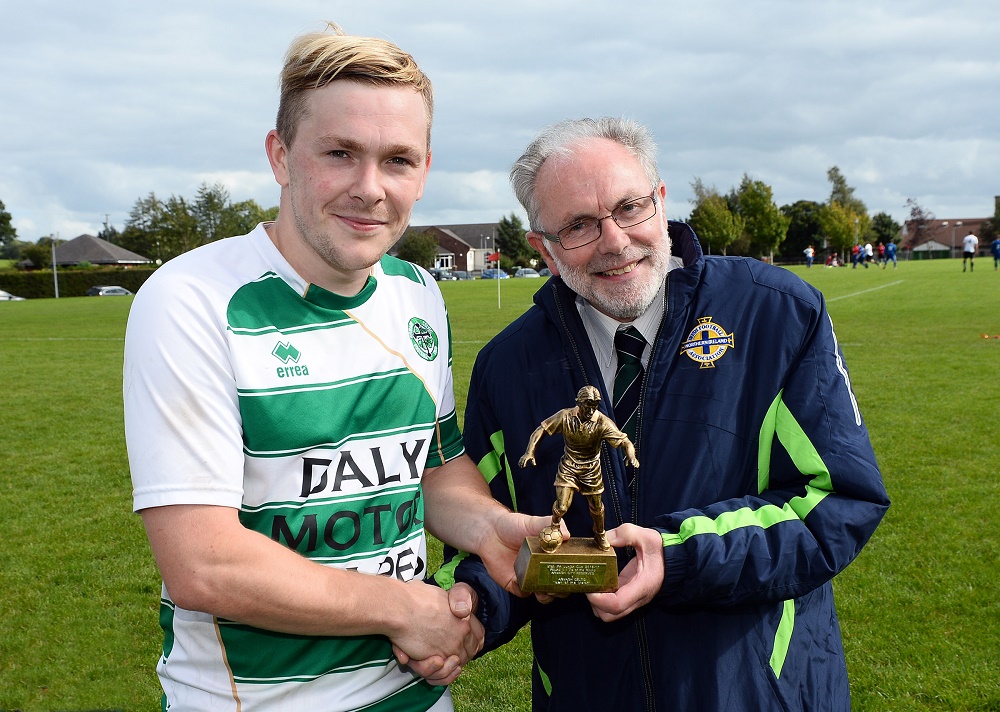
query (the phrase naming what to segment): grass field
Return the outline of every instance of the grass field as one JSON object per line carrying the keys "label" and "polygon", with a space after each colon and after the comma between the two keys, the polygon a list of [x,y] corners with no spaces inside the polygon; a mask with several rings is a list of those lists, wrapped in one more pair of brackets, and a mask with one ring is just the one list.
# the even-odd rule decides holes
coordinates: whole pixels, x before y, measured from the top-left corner
{"label": "grass field", "polygon": [[[825,293],[894,506],[870,545],[834,583],[851,675],[855,711],[1000,711],[1000,461],[995,444],[1000,427],[1000,337],[1000,314],[1000,275],[982,258],[977,272],[963,274],[958,260],[900,263],[899,270],[793,268]],[[161,641],[157,621],[159,581],[138,517],[131,513],[131,491],[122,431],[120,380],[124,327],[131,298],[77,298],[0,304],[0,463],[0,502],[0,710],[51,711],[114,709],[142,712],[158,710],[160,690],[153,669]],[[457,395],[461,412],[474,356],[490,337],[527,307],[541,280],[502,280],[499,310],[496,282],[442,282],[453,323]],[[523,631],[515,643],[471,664],[453,689],[459,711],[528,710],[530,651]]]}

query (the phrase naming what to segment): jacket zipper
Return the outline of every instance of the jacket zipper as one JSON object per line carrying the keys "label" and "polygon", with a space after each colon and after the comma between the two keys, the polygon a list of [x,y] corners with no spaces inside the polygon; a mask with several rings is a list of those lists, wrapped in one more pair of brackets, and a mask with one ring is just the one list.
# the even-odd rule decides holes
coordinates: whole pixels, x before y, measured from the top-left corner
{"label": "jacket zipper", "polygon": [[[635,628],[646,700],[646,708],[648,712],[655,712],[654,682],[650,660],[644,609],[641,608],[635,612]],[[660,334],[664,327],[669,311],[669,287],[670,283],[669,272],[665,279],[664,307],[663,315],[652,344],[649,362],[650,367],[654,364],[660,341]],[[645,399],[648,386],[648,368],[647,378],[643,383],[636,418],[636,458],[639,459],[641,470],[640,448]],[[639,475],[637,471],[631,487],[632,522],[638,522]],[[629,549],[634,557],[634,550]]]}
{"label": "jacket zipper", "polygon": [[[665,278],[663,314],[651,347],[649,362],[650,365],[654,364],[658,349],[661,335],[669,313],[670,279],[669,272]],[[641,464],[640,454],[642,425],[645,401],[648,383],[648,368],[647,377],[644,381],[640,395],[636,417],[636,430],[637,436],[635,446],[637,458]],[[632,505],[632,523],[636,522],[638,518],[638,505],[639,479],[637,475],[633,480],[632,495],[631,499]]]}
{"label": "jacket zipper", "polygon": [[[656,708],[653,690],[654,684],[650,660],[644,610],[640,609],[633,614],[634,627],[639,654],[647,712],[655,712]],[[562,328],[567,336],[585,385],[593,385],[590,381],[577,345],[568,325],[560,296],[554,285],[552,285],[554,299]],[[665,279],[664,313],[652,346],[649,363],[654,363],[653,359],[656,354],[660,332],[666,319],[669,308],[669,273]],[[616,484],[612,477],[609,483],[611,490],[611,499],[618,521],[625,522],[622,512]],[[644,382],[638,407],[636,429],[637,435],[636,440],[640,441],[643,411],[646,389]],[[638,476],[633,481],[631,523],[637,521]],[[611,469],[610,456],[606,444],[602,444],[602,464],[609,473]],[[635,442],[636,458],[639,459],[639,443]],[[627,550],[627,556],[634,556],[634,551],[630,546]]]}

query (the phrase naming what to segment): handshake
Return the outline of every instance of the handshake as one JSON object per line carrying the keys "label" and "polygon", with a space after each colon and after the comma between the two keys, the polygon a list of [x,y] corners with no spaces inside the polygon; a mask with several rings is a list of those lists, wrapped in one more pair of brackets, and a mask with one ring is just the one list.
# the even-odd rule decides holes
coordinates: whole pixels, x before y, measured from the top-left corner
{"label": "handshake", "polygon": [[[389,634],[396,660],[434,685],[447,685],[457,679],[465,665],[483,649],[485,631],[476,614],[480,603],[476,591],[466,583],[456,583],[448,592],[417,580],[402,585],[411,600],[402,612],[406,620],[398,633]],[[662,585],[663,577],[662,541],[658,532],[631,524],[624,524],[607,532],[609,543],[615,547],[634,546],[637,555],[619,574],[620,587],[615,593],[586,593],[595,616],[606,622],[617,620],[651,601]],[[507,512],[491,522],[483,522],[473,550],[482,560],[490,577],[511,594],[524,597],[517,583],[513,565],[525,536],[536,536],[552,522],[549,516],[531,516]],[[550,603],[556,597],[538,592],[535,597],[542,603]]]}
{"label": "handshake", "polygon": [[[448,685],[458,677],[466,663],[483,648],[485,630],[475,614],[478,606],[478,598],[473,588],[466,583],[457,583],[448,591],[413,580],[408,586],[416,591],[429,607],[426,615],[411,621],[414,625],[410,632],[391,639],[394,654],[398,662],[435,685]],[[410,615],[420,615],[410,610]]]}

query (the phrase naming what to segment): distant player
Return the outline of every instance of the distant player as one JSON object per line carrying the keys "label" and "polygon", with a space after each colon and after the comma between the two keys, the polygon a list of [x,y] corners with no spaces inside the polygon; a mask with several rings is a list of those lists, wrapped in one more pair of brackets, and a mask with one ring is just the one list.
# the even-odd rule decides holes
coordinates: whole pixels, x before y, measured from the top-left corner
{"label": "distant player", "polygon": [[885,246],[884,259],[882,265],[883,271],[890,260],[893,264],[893,268],[897,269],[897,247],[894,241],[890,241]]}
{"label": "distant player", "polygon": [[968,262],[969,272],[974,271],[974,258],[977,251],[979,242],[978,237],[971,232],[963,239],[963,272],[966,272],[966,262]]}

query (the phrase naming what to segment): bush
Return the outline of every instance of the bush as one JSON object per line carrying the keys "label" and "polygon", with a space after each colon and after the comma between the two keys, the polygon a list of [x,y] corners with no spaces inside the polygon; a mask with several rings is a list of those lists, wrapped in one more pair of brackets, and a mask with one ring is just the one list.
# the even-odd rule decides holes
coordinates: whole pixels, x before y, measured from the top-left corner
{"label": "bush", "polygon": [[[97,285],[119,285],[135,293],[156,268],[154,267],[108,267],[104,268],[76,269],[70,268],[58,269],[58,285],[60,297],[74,297],[85,296],[87,289]],[[52,270],[40,270],[28,272],[13,270],[0,270],[0,288],[13,294],[31,299],[44,298],[53,298],[56,294]]]}

